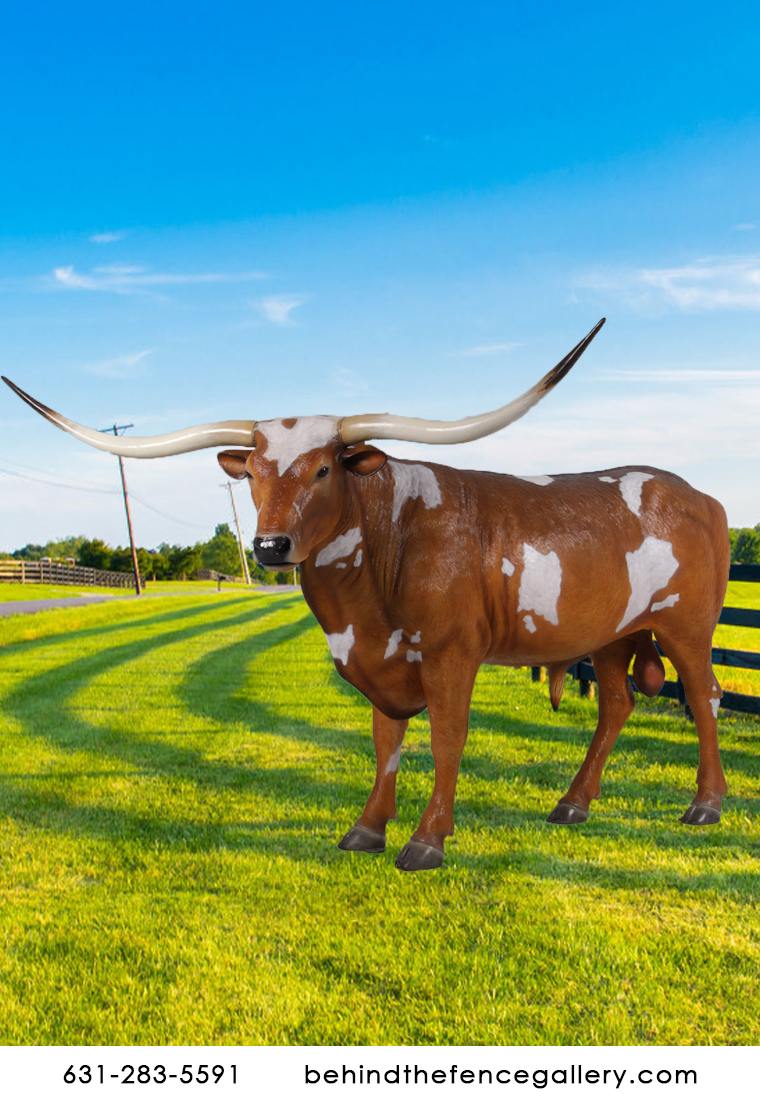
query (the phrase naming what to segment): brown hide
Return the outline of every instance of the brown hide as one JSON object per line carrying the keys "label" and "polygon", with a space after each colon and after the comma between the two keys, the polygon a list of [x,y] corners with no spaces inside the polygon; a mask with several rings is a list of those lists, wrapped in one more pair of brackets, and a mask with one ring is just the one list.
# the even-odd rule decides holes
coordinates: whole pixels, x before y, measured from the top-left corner
{"label": "brown hide", "polygon": [[[384,469],[375,481],[354,482],[361,536],[355,549],[330,563],[316,566],[325,541],[302,564],[303,590],[311,608],[333,644],[352,627],[354,640],[346,657],[335,660],[339,672],[390,717],[405,718],[427,706],[425,682],[437,666],[479,667],[484,662],[507,665],[569,664],[637,630],[650,629],[666,643],[671,630],[681,633],[684,616],[712,632],[722,605],[728,563],[727,534],[722,507],[675,476],[652,470],[640,516],[634,515],[620,496],[619,486],[598,482],[599,474],[558,476],[545,487],[515,478],[427,465],[440,485],[441,505],[427,509],[423,498],[406,499],[397,520],[391,516],[393,492]],[[674,575],[646,596],[646,606],[619,630],[632,594],[626,555],[638,553],[647,537],[672,546]],[[537,591],[556,572],[560,594],[548,589],[543,601]],[[386,656],[393,632],[403,632],[395,653]],[[533,559],[533,574],[526,572],[526,554]],[[401,470],[423,466],[396,462]],[[625,475],[636,467],[602,474]],[[674,606],[660,605],[676,594]]]}
{"label": "brown hide", "polygon": [[[325,633],[338,672],[372,702],[378,766],[375,786],[362,816],[340,844],[345,848],[375,852],[383,849],[385,825],[395,814],[395,778],[407,718],[429,708],[436,773],[433,795],[418,828],[396,863],[405,871],[439,866],[445,837],[453,831],[453,801],[475,676],[481,664],[550,665],[553,700],[558,703],[565,668],[591,653],[599,679],[600,719],[588,756],[571,787],[549,819],[559,824],[585,820],[590,801],[598,795],[602,765],[634,703],[626,671],[638,650],[634,675],[642,690],[653,695],[662,684],[662,667],[650,636],[654,634],[683,677],[701,741],[697,797],[683,820],[693,824],[717,821],[725,785],[717,752],[717,703],[721,694],[710,665],[711,638],[725,594],[729,557],[726,519],[721,505],[668,472],[640,466],[534,480],[391,459],[372,448],[344,449],[337,438],[284,464],[257,431],[255,451],[226,453],[249,472],[261,534],[285,535],[292,542],[289,563],[300,562],[304,595]],[[280,439],[272,421],[266,425],[273,444]],[[364,462],[374,473],[353,469]]]}

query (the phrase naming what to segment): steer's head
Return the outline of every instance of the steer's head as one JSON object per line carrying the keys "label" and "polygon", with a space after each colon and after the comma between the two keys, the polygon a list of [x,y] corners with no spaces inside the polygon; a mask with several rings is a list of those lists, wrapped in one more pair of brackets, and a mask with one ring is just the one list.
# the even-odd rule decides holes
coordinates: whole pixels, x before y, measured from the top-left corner
{"label": "steer's head", "polygon": [[340,437],[340,418],[320,416],[272,420],[255,424],[253,450],[229,450],[219,453],[218,460],[228,475],[239,480],[248,479],[258,515],[257,534],[254,541],[255,559],[269,570],[287,570],[304,561],[314,547],[332,534],[347,514],[346,488],[348,474],[364,476],[375,473],[387,460],[383,452],[364,443],[348,447]]}
{"label": "steer's head", "polygon": [[553,369],[534,386],[511,403],[489,413],[453,421],[430,421],[386,414],[372,414],[342,418],[320,416],[259,422],[233,421],[205,424],[157,437],[119,437],[88,428],[67,419],[39,402],[4,377],[5,381],[22,399],[55,425],[91,445],[122,457],[155,458],[199,449],[232,445],[235,449],[222,452],[218,459],[227,473],[238,479],[249,478],[260,521],[254,547],[256,558],[268,568],[284,570],[304,560],[315,545],[329,536],[349,511],[345,501],[349,475],[367,475],[379,470],[385,461],[384,453],[366,444],[369,439],[394,439],[433,444],[462,443],[486,436],[511,424],[537,403],[563,378],[602,327],[604,319]]}

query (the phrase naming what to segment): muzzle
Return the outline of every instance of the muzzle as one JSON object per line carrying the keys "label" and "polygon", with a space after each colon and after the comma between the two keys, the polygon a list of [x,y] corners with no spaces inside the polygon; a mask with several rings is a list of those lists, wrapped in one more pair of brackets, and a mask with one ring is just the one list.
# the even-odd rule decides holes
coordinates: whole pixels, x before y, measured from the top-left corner
{"label": "muzzle", "polygon": [[292,542],[289,536],[255,537],[253,546],[254,555],[257,562],[265,566],[277,566],[289,563],[288,557],[292,549]]}

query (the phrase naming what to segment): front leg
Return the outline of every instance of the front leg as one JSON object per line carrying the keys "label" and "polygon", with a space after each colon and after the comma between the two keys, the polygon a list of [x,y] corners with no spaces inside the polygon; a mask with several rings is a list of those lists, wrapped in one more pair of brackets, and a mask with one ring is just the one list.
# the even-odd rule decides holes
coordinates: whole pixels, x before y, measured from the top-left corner
{"label": "front leg", "polygon": [[425,684],[431,728],[431,747],[435,764],[435,778],[433,792],[416,831],[396,858],[396,867],[405,871],[418,871],[439,868],[443,862],[445,838],[454,832],[453,807],[461,758],[468,734],[470,706],[475,677],[465,665],[456,665],[451,672],[434,677]]}
{"label": "front leg", "polygon": [[356,823],[337,845],[343,850],[362,851],[372,854],[381,854],[385,849],[385,828],[388,820],[396,819],[396,778],[399,766],[402,742],[408,726],[408,720],[393,720],[383,715],[377,708],[373,707],[373,735],[376,753],[376,774],[375,783],[362,814]]}

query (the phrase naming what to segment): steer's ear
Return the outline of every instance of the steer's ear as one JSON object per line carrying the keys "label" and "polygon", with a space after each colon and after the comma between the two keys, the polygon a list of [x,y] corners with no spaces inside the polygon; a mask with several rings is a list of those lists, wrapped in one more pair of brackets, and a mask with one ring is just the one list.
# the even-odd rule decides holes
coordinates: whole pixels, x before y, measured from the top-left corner
{"label": "steer's ear", "polygon": [[342,465],[353,473],[360,476],[366,476],[374,474],[385,464],[387,457],[383,451],[368,445],[361,445],[348,448],[340,454],[340,461]]}
{"label": "steer's ear", "polygon": [[246,467],[246,463],[251,451],[226,450],[217,454],[218,461],[225,472],[236,480],[241,480],[248,477],[248,472]]}

